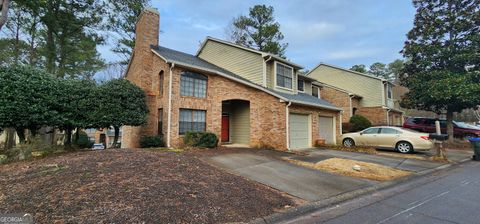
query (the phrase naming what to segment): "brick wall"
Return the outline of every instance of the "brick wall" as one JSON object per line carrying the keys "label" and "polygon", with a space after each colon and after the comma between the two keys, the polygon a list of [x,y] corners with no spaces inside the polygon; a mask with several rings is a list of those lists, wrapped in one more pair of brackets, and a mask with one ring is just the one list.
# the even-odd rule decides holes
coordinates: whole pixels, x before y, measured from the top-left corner
{"label": "brick wall", "polygon": [[348,93],[341,91],[337,89],[326,86],[323,86],[321,90],[321,98],[333,104],[338,107],[343,109],[342,123],[343,122],[347,124],[351,116],[350,101],[350,97]]}
{"label": "brick wall", "polygon": [[371,121],[372,125],[387,125],[387,110],[381,107],[359,107],[356,113],[365,117]]}

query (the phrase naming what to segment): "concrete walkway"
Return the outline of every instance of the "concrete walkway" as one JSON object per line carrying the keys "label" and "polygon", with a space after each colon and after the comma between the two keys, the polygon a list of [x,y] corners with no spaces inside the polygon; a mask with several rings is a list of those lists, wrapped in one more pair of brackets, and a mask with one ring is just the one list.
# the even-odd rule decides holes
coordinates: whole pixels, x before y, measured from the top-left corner
{"label": "concrete walkway", "polygon": [[376,182],[355,178],[342,176],[316,170],[309,169],[297,166],[274,158],[270,156],[254,153],[242,152],[244,153],[225,154],[208,158],[210,162],[229,171],[279,190],[308,201],[316,201],[332,197],[344,193],[369,186],[374,185]]}

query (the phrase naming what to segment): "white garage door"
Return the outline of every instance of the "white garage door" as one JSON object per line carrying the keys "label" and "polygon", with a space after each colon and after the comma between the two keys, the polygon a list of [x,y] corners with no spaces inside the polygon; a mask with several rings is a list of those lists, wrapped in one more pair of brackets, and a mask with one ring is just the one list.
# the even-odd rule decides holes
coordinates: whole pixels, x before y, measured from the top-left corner
{"label": "white garage door", "polygon": [[309,117],[308,115],[298,114],[292,114],[291,112],[289,119],[289,138],[290,148],[293,149],[306,148],[310,147],[309,140]]}
{"label": "white garage door", "polygon": [[324,117],[320,116],[319,119],[319,126],[318,124],[319,130],[319,137],[326,140],[326,144],[335,144],[334,125],[334,121],[333,117]]}

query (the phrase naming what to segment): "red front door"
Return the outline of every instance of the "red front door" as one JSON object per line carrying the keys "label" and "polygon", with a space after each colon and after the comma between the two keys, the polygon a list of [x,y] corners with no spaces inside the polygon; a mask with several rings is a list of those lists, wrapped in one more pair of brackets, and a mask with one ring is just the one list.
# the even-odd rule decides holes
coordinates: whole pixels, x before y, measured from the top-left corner
{"label": "red front door", "polygon": [[229,115],[222,115],[221,133],[221,141],[224,142],[229,142]]}

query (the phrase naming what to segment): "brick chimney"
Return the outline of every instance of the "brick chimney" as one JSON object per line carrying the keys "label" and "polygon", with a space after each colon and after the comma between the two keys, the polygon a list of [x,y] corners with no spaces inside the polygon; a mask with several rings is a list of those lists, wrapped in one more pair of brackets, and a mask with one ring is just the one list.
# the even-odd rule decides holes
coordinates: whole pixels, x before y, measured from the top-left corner
{"label": "brick chimney", "polygon": [[156,9],[152,8],[146,8],[140,15],[138,20],[136,24],[136,28],[135,33],[136,35],[134,51],[136,55],[142,57],[144,53],[150,53],[151,45],[158,46],[159,42],[159,30],[160,14]]}

